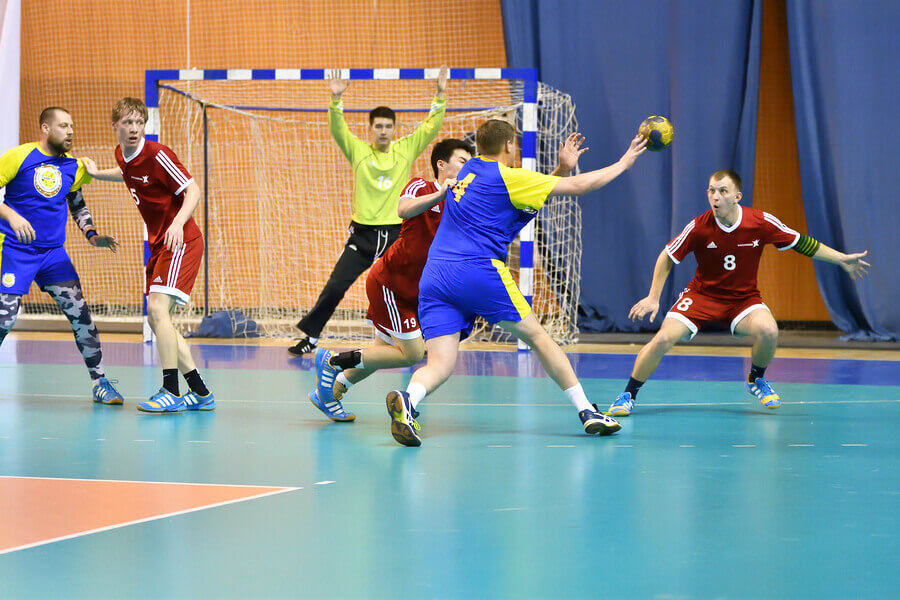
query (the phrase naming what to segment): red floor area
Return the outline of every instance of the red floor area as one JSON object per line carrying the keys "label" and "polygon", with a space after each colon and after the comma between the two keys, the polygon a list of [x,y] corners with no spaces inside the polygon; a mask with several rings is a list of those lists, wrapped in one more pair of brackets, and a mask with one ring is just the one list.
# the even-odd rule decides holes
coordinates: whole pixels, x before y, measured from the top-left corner
{"label": "red floor area", "polygon": [[294,488],[208,485],[127,481],[108,481],[7,477],[0,477],[0,507],[4,516],[0,536],[0,553],[53,541],[158,518],[285,491]]}

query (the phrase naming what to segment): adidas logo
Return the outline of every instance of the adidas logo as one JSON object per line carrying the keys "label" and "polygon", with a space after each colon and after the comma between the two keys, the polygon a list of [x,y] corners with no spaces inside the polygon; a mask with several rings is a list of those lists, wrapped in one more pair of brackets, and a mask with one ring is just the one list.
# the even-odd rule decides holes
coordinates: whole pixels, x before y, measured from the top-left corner
{"label": "adidas logo", "polygon": [[712,249],[718,248],[714,242],[710,242],[707,246],[707,248]]}
{"label": "adidas logo", "polygon": [[431,211],[440,213],[441,212],[440,207],[440,205],[434,205],[431,209]]}
{"label": "adidas logo", "polygon": [[157,276],[153,281],[153,283],[162,283],[162,281],[160,276]]}

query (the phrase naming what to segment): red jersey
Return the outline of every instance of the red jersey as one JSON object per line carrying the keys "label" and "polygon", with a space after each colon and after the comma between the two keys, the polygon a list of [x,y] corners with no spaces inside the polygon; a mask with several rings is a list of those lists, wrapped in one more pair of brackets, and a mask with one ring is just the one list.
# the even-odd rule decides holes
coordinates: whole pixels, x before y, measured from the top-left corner
{"label": "red jersey", "polygon": [[[121,145],[115,148],[115,157],[128,187],[146,225],[151,248],[163,245],[166,231],[183,205],[184,198],[182,193],[194,179],[169,147],[143,138],[134,155],[126,159],[123,155]],[[184,225],[184,242],[201,237],[200,229],[192,217]]]}
{"label": "red jersey", "polygon": [[713,211],[709,210],[692,220],[665,248],[668,255],[677,264],[693,251],[697,261],[697,269],[694,277],[688,285],[690,289],[709,296],[732,300],[744,298],[759,293],[757,287],[757,276],[760,259],[765,245],[770,243],[780,250],[790,249],[799,241],[800,234],[786,226],[773,216],[763,211],[739,206],[738,220],[731,227],[725,227],[715,219]]}
{"label": "red jersey", "polygon": [[[378,269],[376,276],[388,286],[396,295],[417,303],[419,281],[427,259],[428,252],[440,222],[444,205],[443,200],[420,214],[403,221],[398,239],[388,249],[374,268]],[[405,197],[418,197],[438,192],[438,187],[435,182],[428,182],[420,178],[413,178],[401,194],[401,199]]]}

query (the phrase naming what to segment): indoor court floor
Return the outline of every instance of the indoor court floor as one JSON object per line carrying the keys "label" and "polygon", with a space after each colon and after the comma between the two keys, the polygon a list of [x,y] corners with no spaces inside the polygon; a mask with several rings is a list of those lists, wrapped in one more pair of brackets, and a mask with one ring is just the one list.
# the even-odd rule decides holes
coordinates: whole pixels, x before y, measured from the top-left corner
{"label": "indoor court floor", "polygon": [[[747,349],[678,347],[641,391],[635,413],[616,436],[585,436],[575,412],[530,353],[472,350],[462,352],[455,376],[421,405],[422,448],[402,448],[391,439],[384,395],[407,382],[409,371],[381,372],[350,390],[344,407],[357,413],[355,424],[330,423],[305,398],[316,382],[311,359],[290,358],[282,344],[197,344],[193,353],[219,404],[215,413],[160,415],[138,413],[134,406],[159,388],[161,377],[152,346],[106,334],[103,347],[106,370],[127,399],[124,408],[92,405],[87,373],[70,335],[12,334],[0,348],[0,598],[513,598],[800,599],[897,598],[900,576],[900,352],[783,350],[766,373],[785,403],[778,411],[763,410],[741,385],[748,368]],[[590,399],[605,407],[625,385],[638,347],[597,348],[576,347],[570,355]]]}

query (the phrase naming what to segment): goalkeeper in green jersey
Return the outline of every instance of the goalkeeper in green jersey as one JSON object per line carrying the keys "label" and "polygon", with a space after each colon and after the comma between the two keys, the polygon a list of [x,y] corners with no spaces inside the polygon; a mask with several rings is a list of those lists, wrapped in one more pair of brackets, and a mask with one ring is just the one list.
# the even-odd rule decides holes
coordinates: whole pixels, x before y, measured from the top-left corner
{"label": "goalkeeper in green jersey", "polygon": [[394,111],[382,105],[369,112],[369,143],[359,139],[350,132],[344,116],[341,96],[350,83],[341,79],[338,71],[328,84],[331,95],[328,117],[330,133],[351,165],[353,178],[352,217],[345,246],[313,308],[296,326],[305,336],[295,345],[289,348],[290,353],[298,356],[315,351],[320,334],[349,287],[399,236],[402,220],[398,215],[399,195],[409,179],[412,164],[435,137],[442,125],[446,106],[445,91],[449,75],[448,67],[441,67],[436,82],[436,92],[428,116],[412,134],[394,142],[396,117]]}

